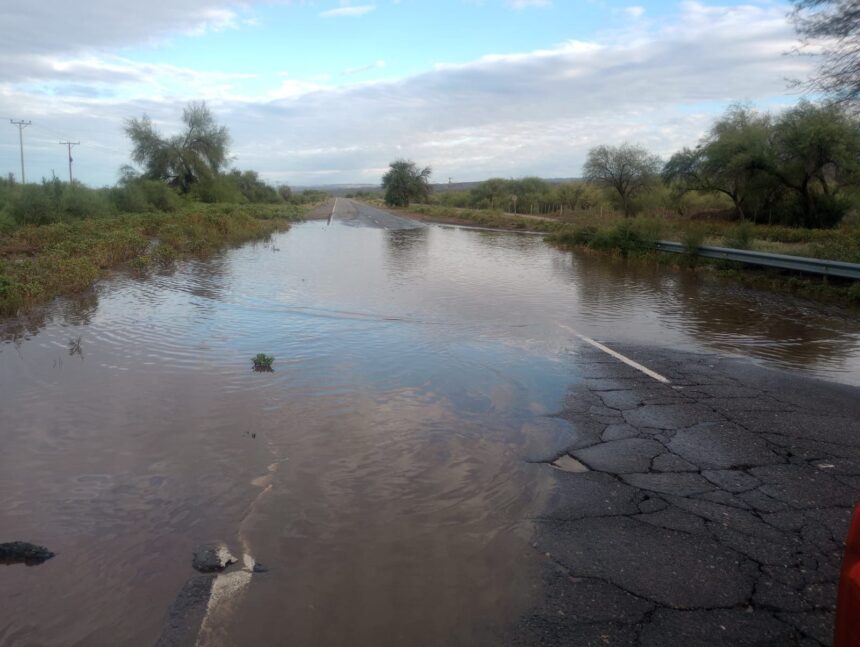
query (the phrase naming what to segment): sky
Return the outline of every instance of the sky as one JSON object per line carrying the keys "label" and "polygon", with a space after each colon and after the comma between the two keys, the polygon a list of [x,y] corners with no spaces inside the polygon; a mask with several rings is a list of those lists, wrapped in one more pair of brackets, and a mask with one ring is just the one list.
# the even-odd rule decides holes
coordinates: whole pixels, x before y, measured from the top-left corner
{"label": "sky", "polygon": [[683,146],[693,145],[731,102],[748,101],[762,109],[778,110],[799,100],[789,81],[809,74],[810,59],[786,54],[797,44],[784,3],[761,0],[748,3],[657,0],[635,4],[618,0],[241,0],[42,0],[37,4],[0,0],[0,163],[0,173],[20,175],[18,130],[9,119],[33,121],[23,132],[27,180],[68,176],[67,153],[60,140],[81,141],[73,150],[75,178],[93,186],[113,185],[121,165],[130,163],[131,146],[123,131],[126,119],[148,115],[164,135],[178,131],[183,105],[203,99],[232,136],[232,167],[257,170],[266,181],[294,185],[377,184],[389,162],[402,157],[433,168],[433,181],[472,181],[495,177],[577,177],[590,147],[604,144],[639,143],[665,158]]}

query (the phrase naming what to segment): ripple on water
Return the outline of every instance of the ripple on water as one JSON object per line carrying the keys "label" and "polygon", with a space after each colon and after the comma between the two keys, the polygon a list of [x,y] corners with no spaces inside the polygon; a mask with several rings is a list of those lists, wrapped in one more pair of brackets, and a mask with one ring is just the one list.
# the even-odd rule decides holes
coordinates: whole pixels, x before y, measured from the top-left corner
{"label": "ripple on water", "polygon": [[[576,429],[553,416],[578,372],[571,360],[571,328],[595,338],[737,354],[825,377],[860,382],[860,324],[850,317],[681,272],[556,251],[534,237],[434,228],[397,232],[307,223],[275,237],[274,246],[246,246],[143,279],[120,277],[107,281],[77,309],[60,305],[39,323],[21,323],[0,351],[0,432],[6,460],[0,473],[0,525],[57,550],[58,558],[37,569],[6,570],[0,586],[8,623],[0,629],[36,644],[130,644],[158,633],[164,611],[187,575],[190,546],[217,538],[242,544],[231,547],[286,575],[250,585],[240,598],[242,627],[226,624],[237,644],[270,644],[273,631],[309,645],[348,626],[357,644],[380,644],[379,626],[442,645],[459,629],[480,644],[487,618],[515,617],[526,591],[518,590],[530,518],[540,509],[550,471],[527,461],[553,459],[570,443]],[[252,373],[251,357],[261,352],[275,356],[274,373]],[[80,337],[79,354],[68,341]]]}

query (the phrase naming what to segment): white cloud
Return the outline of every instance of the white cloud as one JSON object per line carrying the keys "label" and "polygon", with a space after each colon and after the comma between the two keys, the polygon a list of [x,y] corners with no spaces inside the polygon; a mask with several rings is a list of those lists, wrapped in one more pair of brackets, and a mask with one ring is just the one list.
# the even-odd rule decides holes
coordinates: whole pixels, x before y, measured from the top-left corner
{"label": "white cloud", "polygon": [[152,42],[173,34],[197,34],[237,27],[254,19],[251,8],[253,0],[148,0],[143,8],[138,0],[89,0],[85,3],[74,3],[67,0],[44,0],[37,3],[0,2],[0,22],[3,26],[3,37],[0,41],[0,53],[5,58],[28,54],[91,51],[143,42]]}
{"label": "white cloud", "polygon": [[[84,142],[77,156],[79,177],[93,183],[112,182],[119,165],[128,161],[128,145],[122,133],[123,119],[147,112],[167,131],[177,122],[183,101],[205,98],[232,133],[237,166],[260,170],[266,177],[293,183],[378,181],[378,171],[397,155],[432,165],[439,176],[467,179],[527,174],[577,176],[589,146],[635,140],[664,155],[695,141],[726,102],[742,99],[763,100],[786,93],[785,77],[803,77],[811,61],[782,55],[795,41],[781,7],[768,5],[717,7],[688,2],[673,21],[646,21],[593,41],[573,41],[533,52],[486,56],[469,63],[442,66],[401,80],[336,86],[325,76],[314,79],[277,78],[277,86],[246,97],[235,89],[244,76],[201,72],[173,66],[140,64],[119,57],[99,55],[63,57],[42,53],[26,56],[27,76],[16,74],[13,65],[0,69],[0,115],[31,118],[35,126],[27,132],[29,174],[35,178],[63,162],[53,135],[38,141],[41,123]],[[0,143],[0,174],[15,169],[17,150],[12,129]]]}
{"label": "white cloud", "polygon": [[531,7],[546,7],[551,5],[551,0],[507,0],[505,4],[514,9],[519,10]]}
{"label": "white cloud", "polygon": [[632,19],[636,19],[640,18],[644,15],[646,11],[644,7],[640,6],[630,6],[623,9],[623,13]]}
{"label": "white cloud", "polygon": [[375,5],[360,5],[352,6],[348,5],[324,11],[320,13],[320,17],[347,17],[362,16],[376,9]]}

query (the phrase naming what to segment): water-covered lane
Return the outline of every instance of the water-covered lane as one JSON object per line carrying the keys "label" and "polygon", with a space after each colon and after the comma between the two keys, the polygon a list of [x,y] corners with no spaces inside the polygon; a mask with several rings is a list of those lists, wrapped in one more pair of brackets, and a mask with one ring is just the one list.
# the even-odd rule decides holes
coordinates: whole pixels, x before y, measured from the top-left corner
{"label": "water-covered lane", "polygon": [[[206,628],[209,644],[341,644],[347,635],[352,644],[495,644],[537,592],[529,523],[554,485],[544,469],[524,461],[562,444],[571,429],[551,417],[579,375],[566,352],[577,343],[565,326],[603,340],[633,340],[678,348],[723,350],[842,381],[860,383],[860,326],[847,315],[718,284],[704,285],[693,276],[556,251],[533,237],[432,227],[392,230],[345,226],[335,221],[300,224],[266,244],[251,245],[146,278],[116,277],[96,293],[55,305],[48,317],[0,346],[0,525],[10,537],[47,544],[59,556],[39,567],[5,567],[0,582],[0,644],[70,645],[153,644],[166,609],[191,572],[190,549],[203,540],[224,539],[241,555],[240,537],[269,572],[254,579]],[[261,351],[276,356],[275,374],[250,373],[250,357]]]}

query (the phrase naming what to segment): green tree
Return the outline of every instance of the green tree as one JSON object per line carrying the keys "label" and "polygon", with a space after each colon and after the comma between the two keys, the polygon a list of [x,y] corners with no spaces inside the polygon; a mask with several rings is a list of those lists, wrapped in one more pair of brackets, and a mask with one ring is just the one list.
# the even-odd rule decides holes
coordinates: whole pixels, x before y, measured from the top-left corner
{"label": "green tree", "polygon": [[494,209],[499,208],[503,209],[507,208],[510,201],[510,197],[512,192],[511,181],[501,178],[491,178],[470,189],[470,200],[473,206]]}
{"label": "green tree", "polygon": [[161,137],[149,117],[145,115],[140,119],[128,119],[125,126],[126,133],[133,143],[132,160],[143,167],[146,178],[163,180],[183,193],[188,193],[192,186],[203,179],[210,179],[217,175],[227,159],[230,138],[227,128],[218,125],[205,103],[189,103],[183,111],[182,119],[184,127],[181,133],[168,137]]}
{"label": "green tree", "polygon": [[430,193],[429,181],[432,171],[430,167],[420,169],[411,161],[402,159],[391,163],[389,169],[382,179],[382,187],[385,192],[385,203],[392,206],[407,206],[412,202],[426,199]]}
{"label": "green tree", "polygon": [[833,227],[840,221],[848,209],[843,194],[843,188],[858,184],[860,177],[860,122],[845,106],[833,103],[815,104],[802,100],[798,105],[782,114],[775,122],[769,158],[762,167],[797,198],[798,221],[806,227]]}
{"label": "green tree", "polygon": [[657,179],[662,165],[658,157],[651,154],[642,147],[625,143],[618,147],[606,146],[599,146],[590,150],[583,169],[585,179],[597,185],[607,187],[617,192],[622,209],[628,218],[634,214],[634,198]]}
{"label": "green tree", "polygon": [[770,117],[758,113],[748,106],[735,104],[717,121],[695,149],[685,148],[671,157],[663,169],[663,180],[678,192],[697,191],[712,193],[722,193],[731,199],[739,217],[743,219],[749,211],[756,211],[764,191],[767,178],[762,175],[761,167],[768,154],[772,125]]}
{"label": "green tree", "polygon": [[558,185],[556,191],[556,198],[558,202],[566,208],[572,210],[593,208],[599,204],[601,200],[600,191],[593,186],[585,182],[566,182]]}
{"label": "green tree", "polygon": [[234,169],[227,176],[230,181],[234,184],[245,199],[251,203],[266,203],[273,204],[282,202],[282,198],[276,189],[259,178],[259,174],[255,171],[248,170],[244,172]]}

